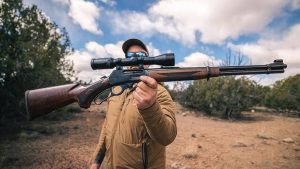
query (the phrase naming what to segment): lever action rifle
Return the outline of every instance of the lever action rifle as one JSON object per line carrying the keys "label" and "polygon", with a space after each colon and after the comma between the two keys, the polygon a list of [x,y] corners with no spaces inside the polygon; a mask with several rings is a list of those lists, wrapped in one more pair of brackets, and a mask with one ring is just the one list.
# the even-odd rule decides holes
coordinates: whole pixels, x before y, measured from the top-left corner
{"label": "lever action rifle", "polygon": [[[111,96],[119,95],[132,84],[140,81],[139,78],[142,75],[150,76],[158,82],[180,81],[191,80],[208,79],[212,77],[236,75],[262,74],[283,73],[287,66],[282,59],[277,59],[272,63],[264,65],[227,66],[215,67],[173,67],[175,63],[174,54],[172,52],[154,57],[144,57],[120,58],[116,59],[110,58],[100,58],[91,60],[91,65],[92,69],[108,69],[117,68],[110,75],[109,77],[104,77],[97,81],[87,86],[83,86],[79,84],[70,84],[33,90],[29,90],[25,92],[25,101],[28,120],[36,117],[44,115],[52,111],[72,103],[77,102],[81,108],[89,108],[93,100],[104,91],[116,86],[120,86],[120,91],[116,93],[111,90]],[[152,68],[154,69],[144,68],[144,65],[152,65],[154,64],[163,66],[160,68]],[[139,69],[123,69],[123,66],[137,66]]]}

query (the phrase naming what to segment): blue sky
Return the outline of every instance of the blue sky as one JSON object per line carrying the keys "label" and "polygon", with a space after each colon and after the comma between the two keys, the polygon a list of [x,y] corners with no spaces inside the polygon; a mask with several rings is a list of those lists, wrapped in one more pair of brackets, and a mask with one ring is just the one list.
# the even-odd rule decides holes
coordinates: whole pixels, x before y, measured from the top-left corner
{"label": "blue sky", "polygon": [[36,0],[23,0],[27,4],[34,4],[48,16],[50,20],[67,29],[69,34],[72,46],[75,50],[74,54],[66,57],[74,62],[74,67],[79,78],[86,81],[99,79],[103,74],[109,74],[110,70],[100,71],[93,71],[90,67],[90,58],[109,57],[123,57],[121,46],[124,41],[129,38],[138,38],[144,41],[153,55],[169,52],[175,52],[177,66],[205,66],[209,64],[217,66],[224,60],[230,48],[234,56],[239,51],[246,56],[245,61],[249,61],[253,64],[267,64],[280,57],[288,64],[288,68],[284,74],[257,76],[249,77],[264,85],[268,85],[282,79],[300,72],[300,0],[209,0],[151,0],[147,1],[143,0],[132,1],[128,0],[50,0],[46,1]]}

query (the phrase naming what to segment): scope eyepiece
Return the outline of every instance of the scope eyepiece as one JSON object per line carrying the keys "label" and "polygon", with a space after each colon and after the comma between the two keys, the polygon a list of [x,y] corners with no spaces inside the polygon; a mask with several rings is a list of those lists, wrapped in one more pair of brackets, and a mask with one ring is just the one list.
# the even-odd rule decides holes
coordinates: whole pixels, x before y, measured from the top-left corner
{"label": "scope eyepiece", "polygon": [[170,66],[174,66],[175,64],[175,60],[174,53],[168,53],[153,57],[141,57],[121,58],[116,58],[118,59],[110,58],[102,58],[92,59],[91,62],[91,66],[93,70],[100,69],[111,69],[117,66],[125,66],[152,65]]}

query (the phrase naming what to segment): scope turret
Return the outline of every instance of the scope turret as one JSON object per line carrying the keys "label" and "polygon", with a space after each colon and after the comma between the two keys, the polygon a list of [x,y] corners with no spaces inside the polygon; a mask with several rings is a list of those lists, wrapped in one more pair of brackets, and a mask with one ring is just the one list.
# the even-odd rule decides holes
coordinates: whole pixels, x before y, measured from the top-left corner
{"label": "scope turret", "polygon": [[175,64],[175,62],[174,53],[168,53],[157,56],[151,57],[141,57],[121,58],[115,58],[117,59],[111,58],[102,58],[92,59],[91,62],[91,66],[93,70],[98,69],[111,69],[116,67],[117,66],[130,66],[149,65],[153,65],[170,66],[174,66]]}

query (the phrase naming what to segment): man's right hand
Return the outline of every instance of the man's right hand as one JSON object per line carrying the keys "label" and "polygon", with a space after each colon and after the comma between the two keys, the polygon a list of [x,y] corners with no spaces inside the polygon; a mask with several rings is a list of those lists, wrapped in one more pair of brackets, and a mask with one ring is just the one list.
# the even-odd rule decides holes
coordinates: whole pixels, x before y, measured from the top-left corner
{"label": "man's right hand", "polygon": [[100,165],[95,163],[91,165],[90,169],[99,169],[100,167]]}

